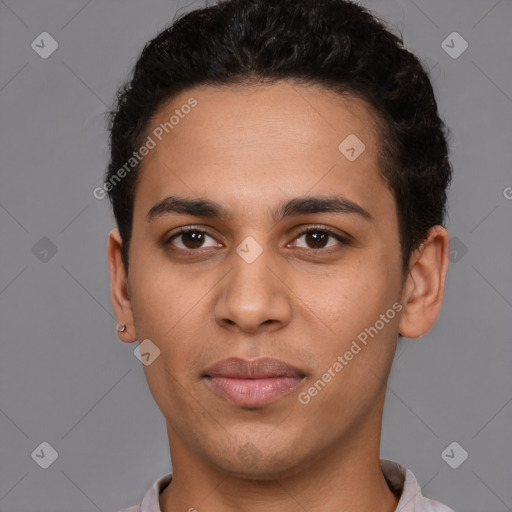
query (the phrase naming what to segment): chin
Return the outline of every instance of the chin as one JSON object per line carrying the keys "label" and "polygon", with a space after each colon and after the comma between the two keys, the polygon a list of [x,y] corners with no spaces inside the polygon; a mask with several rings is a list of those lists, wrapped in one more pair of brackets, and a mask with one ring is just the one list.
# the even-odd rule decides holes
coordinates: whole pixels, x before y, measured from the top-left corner
{"label": "chin", "polygon": [[281,441],[279,449],[269,443],[260,443],[248,441],[237,446],[232,443],[230,447],[226,447],[220,457],[216,454],[213,458],[214,465],[220,466],[221,470],[235,477],[256,480],[268,481],[291,476],[298,471],[301,465],[301,461],[296,449],[296,443],[290,441],[290,448],[282,448],[287,445]]}

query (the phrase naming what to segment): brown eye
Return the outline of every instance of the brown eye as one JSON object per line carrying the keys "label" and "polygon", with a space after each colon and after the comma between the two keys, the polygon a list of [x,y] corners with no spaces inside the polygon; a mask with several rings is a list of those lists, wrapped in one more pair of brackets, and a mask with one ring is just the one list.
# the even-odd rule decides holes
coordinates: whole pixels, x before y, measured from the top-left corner
{"label": "brown eye", "polygon": [[[191,229],[183,229],[169,238],[166,244],[170,244],[180,249],[187,250],[191,250],[204,248],[205,241],[209,238],[215,240],[206,232],[196,228]],[[181,240],[181,246],[175,243],[175,240]],[[206,247],[217,247],[217,243]]]}
{"label": "brown eye", "polygon": [[338,234],[326,228],[310,228],[299,235],[295,240],[298,241],[303,237],[307,247],[301,247],[306,249],[319,250],[332,247],[337,245],[337,242],[327,246],[329,239],[334,239],[343,245],[349,245],[350,243],[349,239]]}
{"label": "brown eye", "polygon": [[328,240],[331,235],[327,233],[323,232],[315,231],[311,231],[304,234],[306,243],[316,249],[325,247]]}

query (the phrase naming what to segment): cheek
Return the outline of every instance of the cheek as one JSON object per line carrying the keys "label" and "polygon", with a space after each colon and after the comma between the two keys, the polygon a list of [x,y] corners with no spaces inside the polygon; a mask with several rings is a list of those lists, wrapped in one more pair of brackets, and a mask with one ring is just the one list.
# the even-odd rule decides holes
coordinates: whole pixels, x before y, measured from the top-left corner
{"label": "cheek", "polygon": [[184,373],[186,371],[184,362],[179,359],[181,357],[178,352],[166,350],[161,353],[160,357],[149,366],[144,367],[147,384],[154,401],[167,419],[172,419],[172,425],[182,424],[184,429],[190,428],[190,424],[184,418],[199,418],[204,411],[200,397],[196,395],[196,388]]}
{"label": "cheek", "polygon": [[306,278],[307,284],[303,287],[305,291],[305,303],[310,306],[315,304],[315,308],[321,319],[328,319],[335,325],[346,325],[354,321],[370,308],[373,302],[378,300],[379,277],[380,273],[373,268],[360,265],[351,265],[345,267],[341,267],[335,272],[321,278],[318,276]]}
{"label": "cheek", "polygon": [[340,350],[356,338],[359,333],[373,325],[392,305],[399,295],[399,274],[387,255],[375,254],[359,258],[354,264],[342,268],[326,277],[305,278],[300,296],[303,309],[301,314],[317,333],[323,333],[326,339],[331,341],[325,351]]}
{"label": "cheek", "polygon": [[186,287],[187,283],[179,273],[171,268],[168,262],[160,261],[160,256],[141,253],[135,254],[131,261],[129,281],[132,293],[131,300],[135,321],[137,333],[146,337],[160,339],[166,333],[170,333],[174,326],[180,322],[194,303],[194,296],[199,294],[200,290],[196,290],[192,287]]}

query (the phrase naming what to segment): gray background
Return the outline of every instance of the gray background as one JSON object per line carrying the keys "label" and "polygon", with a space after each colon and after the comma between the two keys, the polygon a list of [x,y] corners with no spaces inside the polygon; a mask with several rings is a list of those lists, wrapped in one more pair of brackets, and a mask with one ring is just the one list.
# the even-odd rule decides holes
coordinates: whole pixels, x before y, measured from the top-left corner
{"label": "gray background", "polygon": [[[96,200],[91,191],[100,185],[108,157],[105,113],[146,41],[155,36],[174,15],[203,4],[160,0],[0,0],[0,236],[0,509],[4,512],[110,512],[137,503],[156,478],[171,470],[164,421],[147,388],[142,366],[133,354],[134,346],[118,342],[111,305],[106,250],[107,234],[114,225],[107,200]],[[398,461],[415,472],[425,494],[464,512],[499,512],[512,510],[512,391],[511,370],[512,250],[511,223],[512,193],[512,90],[510,56],[512,49],[512,4],[510,0],[387,0],[362,2],[402,32],[407,47],[418,54],[430,70],[441,112],[453,133],[452,158],[455,173],[449,199],[450,215],[447,225],[458,253],[453,253],[443,311],[435,327],[420,340],[401,340],[392,372],[383,423],[382,457]],[[470,455],[458,469],[452,469],[440,455],[451,442],[457,441]],[[47,469],[40,468],[30,455],[45,440],[58,452],[58,459]],[[440,44],[455,30],[470,44],[459,58],[450,57]],[[58,41],[58,49],[45,60],[30,45],[45,30]],[[36,245],[43,236],[51,240],[58,252],[44,256]]]}

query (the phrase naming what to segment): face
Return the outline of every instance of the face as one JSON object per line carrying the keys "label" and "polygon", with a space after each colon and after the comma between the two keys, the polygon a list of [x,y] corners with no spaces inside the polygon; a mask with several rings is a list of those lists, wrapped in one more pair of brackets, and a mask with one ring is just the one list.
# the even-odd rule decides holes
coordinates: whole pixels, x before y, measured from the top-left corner
{"label": "face", "polygon": [[[378,439],[385,386],[398,336],[402,287],[401,260],[397,212],[393,195],[378,172],[379,142],[372,113],[364,102],[321,89],[281,83],[258,86],[195,87],[172,99],[155,115],[147,132],[156,144],[144,159],[135,199],[128,285],[130,303],[129,322],[135,332],[129,341],[150,339],[161,354],[144,369],[152,395],[167,420],[171,450],[186,449],[203,462],[235,474],[269,479],[284,474],[322,454]],[[257,389],[238,382],[217,379],[234,399],[216,390],[207,374],[212,365],[227,358],[258,359],[265,357],[276,358],[299,370],[299,378],[267,380]],[[181,115],[168,134],[160,128],[178,109]],[[179,204],[164,200],[170,196],[204,203]],[[192,97],[198,103],[192,108],[183,108]]]}

